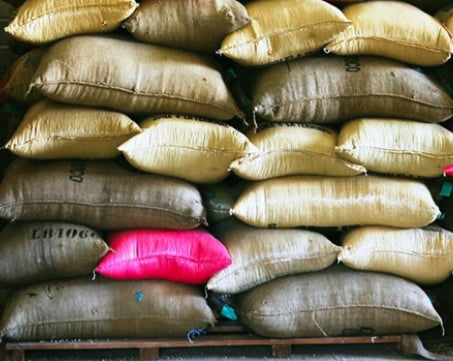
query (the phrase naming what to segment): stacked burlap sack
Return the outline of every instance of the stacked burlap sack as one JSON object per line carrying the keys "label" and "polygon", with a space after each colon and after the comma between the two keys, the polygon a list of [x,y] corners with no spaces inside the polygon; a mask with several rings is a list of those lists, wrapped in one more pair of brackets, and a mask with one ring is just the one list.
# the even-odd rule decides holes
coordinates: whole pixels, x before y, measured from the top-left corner
{"label": "stacked burlap sack", "polygon": [[441,176],[445,166],[453,163],[453,134],[444,125],[453,115],[453,99],[428,70],[448,63],[453,47],[449,33],[435,15],[407,2],[374,1],[335,5],[322,0],[215,1],[209,4],[176,0],[162,2],[113,0],[74,8],[71,1],[47,15],[52,2],[26,0],[6,30],[13,37],[34,46],[15,63],[4,91],[27,111],[5,147],[17,157],[7,169],[0,189],[0,216],[11,223],[0,234],[5,283],[18,288],[7,301],[0,325],[1,335],[14,340],[105,337],[157,337],[195,334],[215,323],[219,316],[204,292],[237,312],[238,322],[251,331],[266,337],[303,337],[360,334],[415,333],[441,326],[444,322],[422,287],[440,284],[450,277],[453,269],[453,232],[432,225],[442,215],[425,180]]}

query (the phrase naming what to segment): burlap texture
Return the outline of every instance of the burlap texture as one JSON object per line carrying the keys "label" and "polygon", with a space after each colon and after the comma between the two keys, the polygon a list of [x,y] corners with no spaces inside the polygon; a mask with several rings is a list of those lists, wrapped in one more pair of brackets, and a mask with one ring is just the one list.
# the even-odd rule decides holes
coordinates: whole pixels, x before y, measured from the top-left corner
{"label": "burlap texture", "polygon": [[112,160],[100,160],[84,161],[72,160],[36,161],[18,158],[8,168],[0,188],[0,217],[12,220],[34,220],[71,221],[103,230],[120,229],[140,227],[178,229],[186,229],[193,228],[205,222],[205,213],[200,193],[192,184],[179,179],[149,174],[142,174],[129,170]]}
{"label": "burlap texture", "polygon": [[214,275],[207,282],[207,289],[218,293],[235,294],[247,291],[254,287],[281,276],[299,273],[317,271],[326,268],[334,263],[341,248],[333,243],[320,233],[301,229],[260,229],[249,226],[231,218],[215,226],[212,232],[226,247],[232,259],[232,264]]}
{"label": "burlap texture", "polygon": [[45,282],[22,288],[7,302],[0,324],[0,335],[13,340],[41,340],[89,338],[123,338],[170,337],[184,337],[193,329],[198,329],[214,324],[214,317],[199,288],[189,285],[161,280],[133,280],[121,281],[98,278],[94,280],[84,278],[50,282]]}
{"label": "burlap texture", "polygon": [[0,233],[0,283],[15,285],[24,284],[29,284],[41,281],[87,275],[91,275],[99,261],[108,251],[108,246],[100,232],[82,225],[65,222],[15,222],[7,225]]}
{"label": "burlap texture", "polygon": [[59,103],[46,99],[33,104],[27,111],[15,132],[5,146],[13,153],[24,158],[39,159],[55,159],[74,158],[97,159],[115,158],[121,154],[117,147],[141,131],[140,126],[123,113],[91,107]]}
{"label": "burlap texture", "polygon": [[370,176],[360,175],[352,177],[302,176],[292,176],[277,178],[251,183],[249,187],[245,189],[236,201],[231,211],[233,215],[244,222],[253,226],[279,228],[303,226],[336,227],[355,225],[384,225],[404,228],[424,226],[434,221],[440,212],[425,184],[420,181],[396,177]]}
{"label": "burlap texture", "polygon": [[6,28],[5,31],[17,40],[34,44],[45,44],[71,35],[89,33],[109,32],[119,27],[123,21],[131,15],[139,4],[133,0],[83,0],[75,2],[71,0],[27,0],[19,7],[15,16]]}
{"label": "burlap texture", "polygon": [[340,131],[335,149],[338,155],[347,160],[363,165],[367,170],[381,173],[422,177],[437,177],[442,175],[444,167],[453,163],[453,133],[442,125],[401,119],[365,118],[350,121],[343,125]]}
{"label": "burlap texture", "polygon": [[453,233],[445,229],[438,227],[399,229],[387,227],[360,227],[345,234],[342,244],[343,247],[338,256],[338,260],[347,266],[355,269],[391,273],[408,279],[423,285],[436,285],[451,277],[453,269]]}
{"label": "burlap texture", "polygon": [[233,31],[247,24],[250,20],[245,6],[236,0],[213,0],[209,1],[199,0],[170,0],[162,1],[146,0],[141,2],[137,10],[123,23],[123,27],[127,30],[137,39],[145,42],[198,51],[205,53],[213,53],[219,48],[224,37]]}
{"label": "burlap texture", "polygon": [[39,65],[41,60],[47,49],[48,48],[42,47],[30,50],[18,58],[13,64],[11,68],[11,74],[5,86],[4,90],[8,96],[12,98],[15,101],[23,105],[30,106],[43,98],[43,95],[35,89],[31,91],[29,91],[30,84],[34,74]]}
{"label": "burlap texture", "polygon": [[49,48],[35,74],[31,83],[31,89],[36,88],[46,96],[54,100],[69,103],[109,108],[133,115],[147,115],[159,113],[167,113],[188,114],[223,120],[242,115],[224,81],[221,73],[210,57],[187,51],[138,42],[131,36],[120,37],[96,35],[85,35],[72,37],[61,40]]}
{"label": "burlap texture", "polygon": [[250,18],[250,23],[226,36],[222,42],[219,53],[245,66],[260,66],[304,56],[320,49],[337,35],[352,24],[337,7],[333,6],[322,0],[268,0],[266,1],[252,1],[245,4]]}
{"label": "burlap texture", "polygon": [[264,119],[274,121],[292,121],[322,123],[336,123],[360,117],[388,117],[403,118],[428,122],[441,122],[453,116],[453,100],[440,84],[428,75],[406,64],[389,59],[377,57],[345,57],[335,56],[327,57],[311,56],[284,64],[278,64],[261,71],[253,85],[252,94],[252,103],[255,114]]}
{"label": "burlap texture", "polygon": [[239,298],[236,311],[242,323],[259,335],[279,338],[333,336],[360,334],[376,335],[385,334],[416,333],[442,324],[442,320],[424,291],[415,284],[400,277],[373,272],[365,272],[345,269],[338,265],[322,271],[283,277],[257,287],[245,293]]}
{"label": "burlap texture", "polygon": [[198,183],[216,183],[226,178],[229,174],[229,165],[236,159],[246,154],[258,152],[256,148],[243,133],[225,123],[221,123],[193,117],[167,114],[149,118],[139,124],[143,131],[122,144],[119,149],[128,161],[135,167],[143,171],[175,177]]}
{"label": "burlap texture", "polygon": [[411,64],[423,66],[438,66],[448,61],[453,50],[453,42],[447,30],[433,16],[410,4],[400,1],[374,1],[348,5],[342,9],[346,17],[352,21],[353,25],[337,36],[328,44],[324,47],[325,51],[340,55],[372,55],[390,58]]}
{"label": "burlap texture", "polygon": [[248,154],[234,160],[230,166],[231,170],[240,177],[249,180],[260,180],[290,175],[309,174],[336,176],[351,176],[366,172],[365,167],[342,159],[335,153],[334,148],[337,142],[337,132],[331,128],[315,124],[301,123],[269,122],[259,125],[257,130],[250,130],[247,135],[252,144],[258,148],[259,152]]}

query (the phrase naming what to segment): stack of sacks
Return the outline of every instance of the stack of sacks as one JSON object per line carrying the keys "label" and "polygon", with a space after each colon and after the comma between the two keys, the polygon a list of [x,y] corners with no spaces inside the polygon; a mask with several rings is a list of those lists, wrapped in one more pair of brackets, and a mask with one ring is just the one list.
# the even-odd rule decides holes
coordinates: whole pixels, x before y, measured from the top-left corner
{"label": "stack of sacks", "polygon": [[[372,333],[416,333],[442,324],[443,321],[420,286],[439,284],[450,277],[453,269],[452,239],[449,231],[439,227],[428,227],[442,214],[424,180],[442,175],[443,166],[451,163],[453,154],[453,134],[441,124],[453,117],[453,99],[437,81],[419,67],[437,67],[449,61],[453,49],[450,34],[435,17],[408,3],[391,1],[368,1],[341,7],[345,27],[311,47],[297,41],[297,31],[289,31],[292,40],[283,40],[282,24],[290,24],[290,3],[271,6],[269,1],[254,1],[246,4],[253,22],[226,37],[219,52],[244,66],[253,67],[254,77],[248,88],[257,129],[248,135],[260,152],[239,158],[230,165],[234,173],[250,181],[236,200],[231,210],[236,219],[255,229],[278,231],[305,228],[327,229],[333,227],[342,228],[337,259],[345,265],[319,267],[315,272],[296,271],[274,279],[257,276],[263,274],[261,270],[255,271],[253,280],[238,294],[236,310],[241,321],[254,332],[269,337],[301,337]],[[208,281],[208,287],[242,261],[231,249],[232,265]],[[219,239],[229,243],[231,234],[219,232]],[[247,259],[253,259],[259,251],[254,250]],[[297,43],[292,54],[288,43]],[[273,30],[273,14],[278,19]],[[315,34],[325,34],[318,27]],[[300,162],[295,161],[298,150]],[[232,47],[235,41],[242,46]],[[240,54],[239,49],[249,49]]]}
{"label": "stack of sacks", "polygon": [[[75,255],[67,248],[62,259],[55,260],[55,253],[61,249],[60,231],[45,233],[37,240],[23,233],[23,240],[14,247],[5,240],[4,255],[11,260],[2,264],[19,279],[6,281],[21,287],[7,302],[0,324],[0,336],[16,340],[32,340],[67,338],[90,338],[186,336],[192,329],[201,329],[214,324],[216,317],[205,299],[201,285],[211,276],[231,263],[229,252],[206,228],[206,210],[197,183],[214,183],[227,177],[231,161],[256,149],[246,137],[226,122],[244,117],[212,56],[226,34],[250,21],[245,7],[235,0],[218,0],[206,5],[194,0],[190,7],[185,0],[165,2],[120,0],[64,2],[26,0],[5,31],[11,36],[36,47],[17,60],[4,90],[12,100],[26,108],[25,115],[5,147],[17,157],[5,171],[0,193],[0,217],[13,222],[8,226],[48,224],[58,222],[76,227],[87,227],[104,235],[106,240],[103,255],[86,267],[83,273],[65,273],[69,257],[80,267],[81,249]],[[16,252],[24,247],[37,263],[34,270],[24,267],[19,273],[13,265],[20,265]],[[94,272],[100,274],[94,280],[87,276]],[[119,276],[117,262],[121,263],[123,272]],[[184,48],[178,41],[184,33]],[[157,25],[154,37],[150,27]]]}

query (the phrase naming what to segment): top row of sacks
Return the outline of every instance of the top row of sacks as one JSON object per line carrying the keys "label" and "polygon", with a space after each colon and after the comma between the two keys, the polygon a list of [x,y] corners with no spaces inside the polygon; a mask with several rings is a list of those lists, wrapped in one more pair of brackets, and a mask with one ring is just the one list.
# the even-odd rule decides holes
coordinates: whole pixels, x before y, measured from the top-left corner
{"label": "top row of sacks", "polygon": [[349,4],[341,8],[322,0],[255,0],[244,4],[235,0],[216,0],[207,2],[196,0],[169,0],[163,1],[145,0],[139,3],[134,0],[27,0],[18,9],[17,13],[5,30],[15,40],[40,46],[72,35],[109,32],[119,29],[125,29],[139,41],[211,54],[217,53],[245,66],[263,66],[309,55],[321,51],[338,55],[372,55],[385,57],[420,66],[438,66],[449,60],[453,50],[453,4],[446,5],[431,15],[420,8],[407,2],[376,0]]}

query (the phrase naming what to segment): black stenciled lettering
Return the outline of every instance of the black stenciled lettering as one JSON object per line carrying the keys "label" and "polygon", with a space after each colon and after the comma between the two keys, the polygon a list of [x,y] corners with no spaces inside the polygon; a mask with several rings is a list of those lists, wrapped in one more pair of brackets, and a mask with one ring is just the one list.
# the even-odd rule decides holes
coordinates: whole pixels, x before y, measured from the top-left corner
{"label": "black stenciled lettering", "polygon": [[348,57],[344,57],[345,69],[348,72],[358,72],[361,70],[360,65],[360,60],[358,56],[346,56]]}
{"label": "black stenciled lettering", "polygon": [[86,161],[84,160],[75,160],[71,162],[70,170],[69,179],[74,182],[79,183],[83,182],[83,178],[85,173],[85,165]]}

